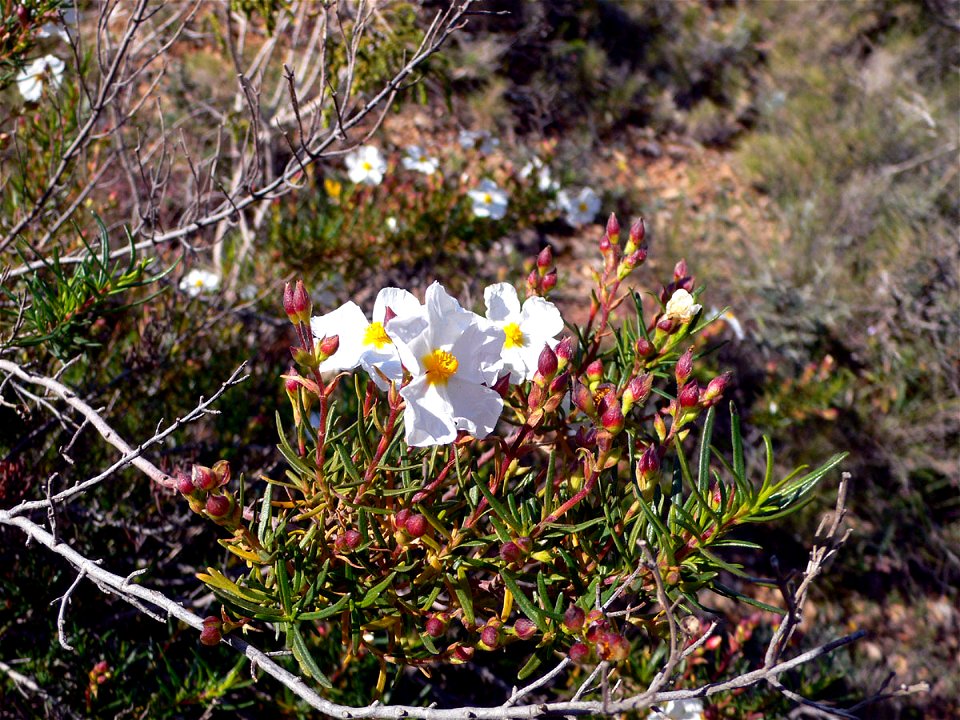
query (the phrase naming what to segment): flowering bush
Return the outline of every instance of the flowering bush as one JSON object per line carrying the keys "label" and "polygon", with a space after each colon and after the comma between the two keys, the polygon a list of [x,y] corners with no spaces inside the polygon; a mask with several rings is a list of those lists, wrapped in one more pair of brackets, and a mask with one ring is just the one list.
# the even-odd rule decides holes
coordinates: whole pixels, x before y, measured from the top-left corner
{"label": "flowering bush", "polygon": [[427,289],[423,304],[403,289],[385,288],[377,297],[371,323],[353,302],[315,318],[304,283],[286,287],[283,304],[298,338],[292,352],[296,366],[283,376],[294,419],[290,427],[277,415],[285,475],[267,478],[260,501],[248,505],[245,482],[237,495],[227,461],[180,474],[179,487],[193,509],[224,528],[223,545],[244,563],[228,574],[213,568],[199,576],[225,605],[209,634],[266,622],[281,632],[304,672],[327,686],[330,667],[321,667],[315,655],[318,638],[334,638],[345,662],[373,656],[381,667],[376,693],[384,692],[390,667],[465,662],[515,643],[527,658],[517,677],[525,678],[558,653],[577,663],[625,663],[639,647],[665,646],[670,632],[656,594],[665,592],[683,615],[698,607],[699,589],[740,597],[720,575],[746,576],[726,549],[761,549],[731,535],[739,525],[770,521],[802,506],[839,456],[811,472],[774,478],[771,459],[759,483],[748,475],[735,411],[728,458],[714,450],[714,416],[731,379],[728,374],[698,381],[691,339],[705,327],[694,281],[682,262],[648,314],[642,294],[624,284],[646,257],[643,222],[635,223],[624,240],[612,215],[600,243],[601,259],[588,322],[563,334],[559,310],[547,299],[556,279],[549,248],[541,252],[526,282],[527,300],[521,305],[513,287],[501,284],[486,288],[486,318],[464,308],[437,282]]}

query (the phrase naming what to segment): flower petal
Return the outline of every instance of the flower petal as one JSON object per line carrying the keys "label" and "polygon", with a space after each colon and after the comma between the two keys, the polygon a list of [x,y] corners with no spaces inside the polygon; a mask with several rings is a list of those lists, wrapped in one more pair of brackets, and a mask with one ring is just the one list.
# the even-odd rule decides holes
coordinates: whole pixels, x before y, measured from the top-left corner
{"label": "flower petal", "polygon": [[484,291],[484,298],[486,309],[486,316],[489,320],[500,323],[509,322],[521,313],[521,306],[515,287],[508,283],[496,283],[486,287]]}
{"label": "flower petal", "polygon": [[434,445],[449,444],[456,439],[457,431],[451,406],[447,398],[438,391],[436,386],[430,384],[424,375],[415,379],[399,391],[406,401],[406,408],[404,412],[405,438],[408,445],[416,447],[424,447]]}
{"label": "flower petal", "polygon": [[337,352],[320,364],[319,371],[324,372],[353,369],[359,364],[365,349],[363,342],[364,334],[369,324],[361,308],[351,301],[324,315],[311,318],[311,328],[315,341],[320,341],[323,337],[339,335],[339,346]]}

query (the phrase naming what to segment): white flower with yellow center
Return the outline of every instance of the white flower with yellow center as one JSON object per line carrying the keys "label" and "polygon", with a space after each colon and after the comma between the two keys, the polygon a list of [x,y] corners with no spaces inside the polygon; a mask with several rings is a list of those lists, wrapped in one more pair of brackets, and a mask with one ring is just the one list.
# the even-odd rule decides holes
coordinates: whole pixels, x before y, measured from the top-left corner
{"label": "white flower with yellow center", "polygon": [[506,282],[487,286],[484,292],[487,318],[504,333],[502,356],[504,368],[510,370],[510,383],[532,379],[537,370],[539,358],[545,344],[553,348],[559,342],[554,338],[563,330],[564,324],[560,313],[554,304],[540,297],[529,297],[521,305],[515,288]]}
{"label": "white flower with yellow center", "polygon": [[533,156],[531,160],[520,170],[520,176],[525,179],[535,175],[537,187],[540,192],[556,192],[559,188],[559,184],[552,176],[549,166],[545,165],[539,157]]}
{"label": "white flower with yellow center", "polygon": [[564,214],[566,220],[570,225],[579,226],[592,222],[601,208],[601,198],[590,188],[584,188],[574,195],[565,190],[561,190],[557,195],[557,203],[560,209]]}
{"label": "white flower with yellow center", "polygon": [[220,279],[219,275],[209,271],[201,269],[193,269],[184,275],[179,285],[180,290],[185,292],[192,297],[196,297],[202,294],[207,294],[216,292],[220,285]]}
{"label": "white flower with yellow center", "polygon": [[667,303],[665,309],[665,317],[684,323],[688,323],[702,308],[701,304],[696,304],[692,295],[686,290],[681,288],[675,291]]}
{"label": "white flower with yellow center", "polygon": [[378,185],[382,182],[387,166],[385,159],[377,147],[370,145],[364,145],[345,157],[345,162],[347,166],[349,180],[356,184]]}
{"label": "white flower with yellow center", "polygon": [[402,160],[402,164],[405,169],[422,173],[427,175],[431,175],[436,172],[439,166],[439,161],[434,157],[429,156],[420,146],[410,146],[406,151],[406,155]]}
{"label": "white flower with yellow center", "polygon": [[505,216],[508,203],[508,197],[505,191],[499,188],[492,180],[485,179],[480,182],[476,188],[467,193],[472,202],[472,210],[475,217],[488,218],[495,220],[500,220]]}
{"label": "white flower with yellow center", "polygon": [[503,409],[503,401],[499,394],[488,386],[495,384],[501,368],[500,356],[504,335],[484,319],[462,308],[436,281],[426,291],[424,304],[417,315],[396,318],[387,323],[388,332],[394,339],[403,365],[413,377],[399,392],[406,402],[404,417],[406,442],[411,446],[422,447],[452,443],[461,429],[478,438],[486,437],[494,428]]}
{"label": "white flower with yellow center", "polygon": [[20,93],[25,100],[32,102],[39,100],[45,84],[51,83],[55,86],[59,86],[65,69],[65,63],[54,55],[48,55],[44,57],[36,59],[26,64],[16,78],[17,85]]}
{"label": "white flower with yellow center", "polygon": [[311,318],[311,329],[316,343],[325,337],[336,335],[340,338],[337,351],[319,365],[320,372],[334,372],[362,367],[381,389],[387,389],[390,380],[399,383],[402,379],[402,368],[396,347],[385,329],[388,307],[393,316],[402,317],[418,313],[420,309],[420,302],[410,292],[396,288],[388,287],[380,290],[374,303],[372,322],[368,321],[362,309],[355,303],[351,301],[324,315]]}

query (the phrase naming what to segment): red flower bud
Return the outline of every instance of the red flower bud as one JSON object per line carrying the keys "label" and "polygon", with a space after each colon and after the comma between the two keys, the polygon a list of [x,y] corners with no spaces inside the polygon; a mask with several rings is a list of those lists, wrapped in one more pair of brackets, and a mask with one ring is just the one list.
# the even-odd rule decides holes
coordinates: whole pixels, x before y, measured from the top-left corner
{"label": "red flower bud", "polygon": [[539,291],[541,279],[536,269],[533,269],[529,274],[526,281],[527,287],[527,292],[528,296],[535,295]]}
{"label": "red flower bud", "polygon": [[576,664],[581,664],[587,661],[590,655],[590,649],[584,642],[577,642],[571,646],[568,652],[568,656],[571,661]]}
{"label": "red flower bud", "polygon": [[541,277],[549,269],[553,262],[552,251],[550,246],[545,246],[540,252],[537,257],[536,264],[537,267],[540,271]]}
{"label": "red flower bud", "polygon": [[634,245],[639,246],[645,238],[645,225],[643,219],[639,217],[631,226],[629,233],[629,239]]}
{"label": "red flower bud", "polygon": [[586,632],[585,636],[588,642],[595,643],[600,639],[601,635],[609,625],[609,621],[601,619],[590,624]]}
{"label": "red flower bud", "polygon": [[433,638],[438,638],[445,634],[447,627],[447,623],[445,619],[438,615],[433,615],[426,621],[425,630],[428,635]]}
{"label": "red flower bud", "polygon": [[658,320],[656,327],[662,331],[669,334],[676,328],[677,322],[672,318],[668,316],[664,316]]}
{"label": "red flower bud", "polygon": [[614,402],[601,414],[601,423],[604,429],[613,434],[619,433],[624,428],[624,417],[620,405]]}
{"label": "red flower bud", "polygon": [[575,350],[575,341],[573,337],[569,336],[564,336],[554,349],[558,359],[558,369],[562,370],[569,362],[573,357]]}
{"label": "red flower bud", "polygon": [[312,309],[312,302],[304,286],[302,280],[298,280],[294,289],[292,297],[292,306],[301,321],[305,322],[309,322]]}
{"label": "red flower bud", "polygon": [[572,632],[577,632],[583,627],[586,616],[584,610],[577,606],[571,604],[564,613],[563,622],[564,627]]}
{"label": "red flower bud", "polygon": [[26,28],[30,20],[30,10],[22,4],[19,4],[15,10],[18,20],[23,27]]}
{"label": "red flower bud", "polygon": [[581,383],[577,382],[574,387],[571,398],[575,406],[587,415],[593,417],[596,413],[596,407],[593,399],[593,395],[587,387]]}
{"label": "red flower bud", "polygon": [[336,353],[339,348],[339,336],[337,335],[325,337],[319,341],[317,348],[318,352],[318,359],[322,362]]}
{"label": "red flower bud", "polygon": [[500,631],[498,626],[494,625],[487,625],[481,632],[481,642],[491,649],[495,649],[499,643],[499,637]]}
{"label": "red flower bud", "polygon": [[615,214],[611,212],[606,225],[606,235],[609,239],[611,243],[618,243],[621,228]]}
{"label": "red flower bud", "polygon": [[554,378],[551,383],[549,388],[550,394],[555,394],[561,392],[565,392],[568,387],[570,379],[570,372],[565,370]]}
{"label": "red flower bud", "polygon": [[211,518],[218,519],[225,518],[230,512],[233,506],[232,497],[225,495],[211,495],[206,499],[205,509],[207,513]]}
{"label": "red flower bud", "polygon": [[659,453],[655,445],[649,445],[638,460],[637,467],[638,474],[648,477],[659,472],[661,464]]}
{"label": "red flower bud", "polygon": [[691,408],[697,406],[699,402],[700,390],[696,381],[692,381],[684,386],[679,395],[678,400],[681,407],[686,408]]}
{"label": "red flower bud", "polygon": [[510,385],[510,373],[508,372],[498,378],[496,382],[491,388],[498,393],[502,398],[506,398]]}
{"label": "red flower bud", "polygon": [[190,476],[184,472],[179,470],[176,473],[176,484],[178,489],[183,495],[188,496],[192,494],[196,489]]}
{"label": "red flower bud", "polygon": [[407,534],[414,538],[418,538],[424,535],[428,528],[428,523],[425,517],[419,514],[415,514],[410,516],[407,520],[404,527]]}
{"label": "red flower bud", "polygon": [[523,554],[518,546],[514,542],[508,541],[501,546],[499,553],[501,558],[506,562],[510,564],[519,564],[523,558]]}
{"label": "red flower bud", "polygon": [[195,487],[200,490],[209,491],[214,489],[218,484],[217,480],[210,468],[198,465],[194,465],[192,469],[192,480]]}
{"label": "red flower bud", "polygon": [[454,662],[464,663],[470,661],[475,653],[475,649],[471,647],[459,645],[454,648],[453,657]]}
{"label": "red flower bud", "polygon": [[586,375],[591,384],[600,382],[602,380],[604,371],[602,360],[597,359],[589,364],[586,369]]}
{"label": "red flower bud", "polygon": [[362,543],[362,537],[359,531],[353,529],[349,529],[337,536],[334,542],[335,550],[342,553],[356,549]]}
{"label": "red flower bud", "polygon": [[222,623],[221,619],[215,616],[208,616],[203,621],[203,629],[201,630],[200,639],[201,644],[208,646],[214,646],[218,644],[222,638],[221,627],[222,629]]}
{"label": "red flower bud", "polygon": [[610,251],[611,247],[611,243],[609,239],[606,234],[602,236],[599,242],[599,249],[603,255],[607,255]]}
{"label": "red flower bud", "polygon": [[551,290],[556,286],[558,278],[556,271],[550,271],[544,275],[541,286],[543,291],[547,292]]}
{"label": "red flower bud", "polygon": [[545,344],[543,349],[540,354],[538,360],[538,374],[543,378],[549,380],[554,376],[558,368],[558,358],[554,350],[550,348],[549,344]]}
{"label": "red flower bud", "polygon": [[514,625],[514,631],[517,637],[524,640],[530,638],[536,633],[537,629],[536,625],[531,621],[525,618],[519,618]]}
{"label": "red flower bud", "polygon": [[295,378],[298,374],[295,368],[291,366],[287,372],[287,376],[284,380],[284,386],[287,393],[291,396],[295,395],[298,391],[300,386],[299,382]]}
{"label": "red flower bud", "polygon": [[394,515],[394,524],[397,530],[403,530],[408,520],[411,515],[411,511],[409,509],[403,508]]}
{"label": "red flower bud", "polygon": [[674,270],[674,282],[676,283],[686,279],[689,277],[689,271],[685,259],[682,259],[676,263]]}
{"label": "red flower bud", "polygon": [[693,369],[693,349],[691,346],[681,355],[676,364],[675,369],[675,376],[678,387],[682,387],[690,376]]}
{"label": "red flower bud", "polygon": [[728,372],[711,379],[701,397],[701,403],[706,407],[711,407],[719,402],[727,388],[731,380],[732,374]]}
{"label": "red flower bud", "polygon": [[622,395],[622,410],[624,414],[628,413],[635,404],[644,402],[649,395],[652,388],[653,377],[649,373],[642,375],[633,377],[628,383]]}
{"label": "red flower bud", "polygon": [[643,358],[647,358],[653,354],[655,350],[654,346],[646,339],[641,337],[636,342],[635,348],[636,348],[637,355]]}
{"label": "red flower bud", "polygon": [[298,322],[299,317],[296,308],[294,298],[294,290],[290,283],[286,283],[283,292],[283,304],[284,310],[287,315],[289,320],[294,323]]}

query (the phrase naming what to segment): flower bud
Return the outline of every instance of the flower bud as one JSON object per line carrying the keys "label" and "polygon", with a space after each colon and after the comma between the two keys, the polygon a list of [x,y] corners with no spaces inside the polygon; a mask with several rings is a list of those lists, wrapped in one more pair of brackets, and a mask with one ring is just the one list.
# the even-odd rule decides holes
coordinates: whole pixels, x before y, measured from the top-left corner
{"label": "flower bud", "polygon": [[317,344],[316,355],[317,362],[322,362],[336,353],[339,348],[339,335],[333,335],[322,338]]}
{"label": "flower bud", "polygon": [[603,618],[590,624],[585,634],[585,636],[588,642],[594,643],[598,642],[602,634],[609,626],[609,622]]}
{"label": "flower bud", "polygon": [[682,259],[676,263],[674,270],[674,282],[678,283],[688,278],[689,274],[688,267],[685,259]]}
{"label": "flower bud", "polygon": [[208,616],[203,621],[203,629],[201,630],[200,639],[201,644],[208,646],[214,646],[218,644],[222,638],[221,627],[222,629],[222,620],[216,616]]}
{"label": "flower bud", "polygon": [[558,370],[562,370],[568,365],[574,354],[575,350],[575,341],[573,337],[569,336],[565,336],[557,345],[554,350],[558,360]]}
{"label": "flower bud", "polygon": [[556,286],[558,279],[556,271],[550,271],[544,275],[541,286],[543,292],[548,292]]}
{"label": "flower bud", "polygon": [[214,519],[221,519],[227,517],[231,511],[233,506],[232,496],[227,495],[211,495],[206,499],[205,509],[207,514]]}
{"label": "flower bud", "polygon": [[286,392],[290,398],[291,402],[294,402],[294,398],[298,392],[300,385],[296,378],[298,375],[297,370],[291,366],[288,371],[284,380],[284,387]]}
{"label": "flower bud", "polygon": [[648,373],[643,375],[633,377],[628,383],[622,395],[622,411],[625,416],[630,411],[635,404],[644,402],[649,395],[652,388],[653,377]]}
{"label": "flower bud", "polygon": [[194,493],[197,488],[194,485],[191,477],[179,469],[176,473],[176,484],[177,488],[183,495],[188,496]]}
{"label": "flower bud", "polygon": [[636,347],[636,352],[639,357],[646,358],[650,356],[655,352],[655,348],[652,343],[645,338],[641,337],[636,342],[635,349]]}
{"label": "flower bud", "polygon": [[518,638],[525,640],[530,638],[536,633],[537,629],[536,625],[531,621],[525,618],[519,618],[514,624],[514,632]]}
{"label": "flower bud", "polygon": [[587,661],[590,655],[590,649],[584,642],[577,642],[571,646],[568,652],[568,656],[571,661],[576,664],[581,664]]}
{"label": "flower bud", "polygon": [[217,487],[222,487],[228,484],[231,478],[231,470],[229,461],[225,460],[221,460],[214,464],[211,470],[217,483]]}
{"label": "flower bud", "polygon": [[620,432],[624,426],[624,417],[620,405],[613,401],[609,406],[602,414],[600,420],[604,429],[614,435]]}
{"label": "flower bud", "polygon": [[731,380],[732,374],[728,372],[711,379],[711,380],[702,394],[700,400],[704,407],[711,407],[719,402],[727,388]]}
{"label": "flower bud", "polygon": [[610,240],[606,234],[601,237],[599,244],[599,248],[602,255],[606,256],[610,252],[611,248],[611,244]]}
{"label": "flower bud", "polygon": [[676,364],[675,369],[675,376],[678,387],[682,387],[690,376],[693,368],[693,349],[691,346],[681,355]]}
{"label": "flower bud", "polygon": [[396,529],[401,530],[405,528],[407,521],[411,517],[411,512],[408,508],[403,508],[394,515],[394,524]]}
{"label": "flower bud", "polygon": [[291,322],[297,323],[299,318],[299,314],[296,309],[294,298],[294,290],[290,283],[286,283],[283,292],[283,304],[284,310]]}
{"label": "flower bud", "polygon": [[550,383],[549,390],[551,394],[561,393],[565,393],[568,387],[570,379],[570,372],[565,370],[554,378]]}
{"label": "flower bud", "polygon": [[577,382],[574,387],[571,398],[575,406],[587,415],[593,417],[596,413],[596,407],[593,399],[593,395],[587,387],[581,383]]}
{"label": "flower bud", "polygon": [[499,626],[492,624],[488,624],[481,632],[481,642],[489,648],[494,649],[498,646],[500,631]]}
{"label": "flower bud", "polygon": [[354,550],[362,543],[362,536],[359,531],[353,529],[349,529],[337,536],[334,542],[334,546],[335,550],[342,553]]}
{"label": "flower bud", "polygon": [[194,465],[192,469],[192,481],[194,486],[198,489],[205,491],[213,490],[217,485],[217,481],[210,468],[198,465]]}
{"label": "flower bud", "polygon": [[510,373],[508,372],[499,377],[491,389],[497,392],[501,397],[505,399],[509,391],[510,383]]}
{"label": "flower bud", "polygon": [[602,382],[604,371],[603,364],[601,360],[597,359],[589,364],[586,369],[586,375],[592,389],[597,383]]}
{"label": "flower bud", "polygon": [[512,541],[508,541],[501,546],[499,553],[502,560],[509,564],[519,565],[523,559],[523,553],[517,544]]}
{"label": "flower bud", "polygon": [[645,225],[643,219],[639,217],[631,226],[629,233],[629,242],[638,247],[642,244],[645,238]]}
{"label": "flower bud", "polygon": [[696,381],[691,381],[682,388],[678,397],[678,402],[682,408],[689,408],[696,407],[699,402],[700,390]]}
{"label": "flower bud", "polygon": [[553,263],[552,251],[550,246],[545,246],[540,252],[537,257],[536,264],[539,274],[542,278],[546,273]]}
{"label": "flower bud", "polygon": [[418,538],[424,535],[428,528],[428,523],[425,517],[419,514],[409,515],[404,527],[406,533],[413,538]]}
{"label": "flower bud", "polygon": [[637,473],[645,477],[650,477],[660,472],[661,463],[659,453],[655,445],[650,445],[645,450],[638,461],[637,466]]}
{"label": "flower bud", "polygon": [[619,240],[621,227],[615,214],[611,213],[606,224],[606,235],[612,244],[616,244]]}
{"label": "flower bud", "polygon": [[306,290],[302,280],[297,280],[292,297],[292,306],[296,312],[299,320],[303,322],[309,322],[312,310],[312,302]]}
{"label": "flower bud", "polygon": [[546,380],[553,378],[558,368],[558,358],[554,350],[550,348],[549,344],[545,344],[543,349],[540,354],[538,360],[538,374]]}
{"label": "flower bud", "polygon": [[431,638],[438,638],[442,636],[446,633],[447,625],[446,619],[439,615],[432,615],[426,622],[425,631]]}
{"label": "flower bud", "polygon": [[540,281],[541,279],[536,269],[534,269],[529,274],[526,281],[527,289],[527,296],[533,296],[538,294],[540,287]]}
{"label": "flower bud", "polygon": [[676,328],[678,323],[674,318],[667,315],[665,315],[659,319],[656,326],[658,330],[668,334],[672,333]]}
{"label": "flower bud", "polygon": [[458,645],[454,647],[451,660],[456,664],[462,664],[470,661],[475,653],[475,648],[461,645]]}
{"label": "flower bud", "polygon": [[566,629],[572,632],[577,632],[582,629],[586,616],[584,610],[575,605],[571,604],[564,613],[563,624]]}

